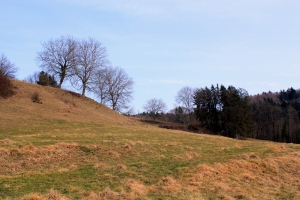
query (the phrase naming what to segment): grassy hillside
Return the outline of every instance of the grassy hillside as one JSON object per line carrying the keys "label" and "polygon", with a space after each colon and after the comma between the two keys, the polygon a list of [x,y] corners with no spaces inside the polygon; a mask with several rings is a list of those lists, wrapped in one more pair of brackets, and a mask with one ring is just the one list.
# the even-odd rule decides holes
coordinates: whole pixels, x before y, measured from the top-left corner
{"label": "grassy hillside", "polygon": [[[229,138],[161,129],[153,125],[144,124],[134,119],[125,117],[90,99],[78,96],[58,89],[14,81],[17,94],[9,99],[0,99],[0,199],[25,199],[29,200],[54,199],[300,199],[300,145],[275,143],[271,142],[250,140],[240,141]],[[32,96],[36,91],[39,95],[41,104],[32,102]]]}

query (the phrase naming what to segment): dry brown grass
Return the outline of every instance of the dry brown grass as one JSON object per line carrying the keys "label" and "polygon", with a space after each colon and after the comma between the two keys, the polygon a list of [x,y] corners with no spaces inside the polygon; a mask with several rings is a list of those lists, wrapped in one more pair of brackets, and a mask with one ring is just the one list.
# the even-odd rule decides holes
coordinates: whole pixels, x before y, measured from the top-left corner
{"label": "dry brown grass", "polygon": [[[192,187],[193,187],[193,191],[205,191],[208,187],[216,195],[225,199],[235,199],[239,198],[246,199],[277,199],[277,195],[281,194],[283,190],[287,190],[295,196],[299,196],[300,181],[298,179],[300,176],[300,160],[299,153],[294,152],[283,156],[275,158],[260,159],[255,157],[247,156],[247,160],[233,160],[227,163],[210,166],[203,164],[200,165],[191,172],[192,175],[186,179],[186,183]],[[251,186],[251,193],[248,192],[250,184]],[[264,195],[268,192],[268,197]],[[294,166],[290,166],[292,162]],[[289,187],[293,185],[293,188]]]}
{"label": "dry brown grass", "polygon": [[6,138],[2,140],[0,140],[1,145],[2,144],[12,144],[14,142]]}
{"label": "dry brown grass", "polygon": [[133,179],[129,179],[125,184],[126,188],[127,186],[132,196],[142,196],[146,195],[149,191],[149,188],[147,187],[139,181],[137,181]]}
{"label": "dry brown grass", "polygon": [[[1,99],[0,108],[1,112],[0,112],[1,126],[4,127],[10,127],[13,125],[17,125],[25,120],[29,122],[41,119],[56,120],[64,120],[78,122],[90,122],[95,123],[116,124],[133,125],[139,123],[136,120],[120,115],[103,105],[99,104],[93,100],[82,96],[75,96],[66,91],[51,87],[38,85],[15,80],[11,80],[16,90],[16,94],[8,99]],[[43,104],[37,104],[32,102],[31,95],[37,91],[40,100]]]}
{"label": "dry brown grass", "polygon": [[59,193],[59,192],[52,189],[51,189],[46,197],[44,197],[38,194],[33,194],[27,195],[24,197],[20,199],[22,200],[70,200]]}
{"label": "dry brown grass", "polygon": [[114,191],[109,188],[106,188],[103,192],[99,194],[99,197],[104,200],[108,200],[112,199],[110,200],[120,199],[120,194]]}
{"label": "dry brown grass", "polygon": [[123,147],[125,150],[130,151],[132,150],[132,148],[129,144],[125,144]]}
{"label": "dry brown grass", "polygon": [[186,152],[185,159],[187,160],[191,160],[195,159],[199,157],[199,154],[195,152],[188,152],[187,154]]}
{"label": "dry brown grass", "polygon": [[127,167],[126,166],[122,164],[118,164],[116,169],[119,171],[123,171],[127,170]]}
{"label": "dry brown grass", "polygon": [[149,164],[145,162],[141,162],[137,165],[141,168],[148,167],[149,165]]}
{"label": "dry brown grass", "polygon": [[[57,168],[58,172],[62,173],[76,170],[77,166],[76,162],[70,163],[65,167],[59,167],[67,160],[72,159],[72,160],[76,157],[81,157],[83,153],[78,147],[77,143],[59,143],[55,145],[37,147],[31,144],[25,146],[21,148],[0,148],[0,162],[2,162],[2,165],[0,165],[0,175],[15,174],[30,170],[36,171],[45,168],[49,169],[53,169]],[[77,161],[80,163],[80,160]]]}
{"label": "dry brown grass", "polygon": [[37,194],[33,194],[31,195],[27,195],[23,198],[21,199],[24,200],[44,200],[46,199],[42,197]]}
{"label": "dry brown grass", "polygon": [[158,189],[159,187],[162,193],[175,194],[179,193],[182,189],[181,183],[180,185],[174,178],[170,177],[165,177],[161,179],[158,183]]}
{"label": "dry brown grass", "polygon": [[47,200],[67,200],[69,199],[61,195],[58,191],[51,189],[47,197]]}
{"label": "dry brown grass", "polygon": [[108,155],[114,159],[117,159],[121,157],[121,156],[118,152],[114,151],[110,151],[109,150]]}
{"label": "dry brown grass", "polygon": [[107,170],[110,168],[108,166],[103,163],[96,163],[94,166],[95,169],[105,171],[103,170]]}

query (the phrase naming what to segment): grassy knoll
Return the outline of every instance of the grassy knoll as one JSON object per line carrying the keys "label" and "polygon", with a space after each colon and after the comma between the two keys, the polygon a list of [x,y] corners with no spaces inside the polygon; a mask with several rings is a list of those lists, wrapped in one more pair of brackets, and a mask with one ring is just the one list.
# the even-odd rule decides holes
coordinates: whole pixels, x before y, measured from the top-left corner
{"label": "grassy knoll", "polygon": [[[25,199],[29,200],[54,199],[300,199],[300,145],[290,144],[280,144],[271,142],[250,140],[241,141],[223,137],[204,135],[157,128],[156,126],[141,123],[134,119],[124,117],[89,99],[77,97],[57,89],[28,84],[15,81],[18,94],[10,99],[0,100],[0,199]],[[32,102],[30,96],[34,90],[39,92],[42,104]]]}

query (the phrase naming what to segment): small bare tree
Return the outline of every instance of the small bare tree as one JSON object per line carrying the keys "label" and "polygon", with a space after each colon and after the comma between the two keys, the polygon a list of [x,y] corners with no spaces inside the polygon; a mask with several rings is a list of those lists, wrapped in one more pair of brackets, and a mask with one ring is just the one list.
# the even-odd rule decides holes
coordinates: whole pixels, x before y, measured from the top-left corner
{"label": "small bare tree", "polygon": [[40,72],[34,72],[33,74],[28,76],[28,77],[25,78],[25,81],[29,83],[38,84],[36,83],[40,80],[39,79]]}
{"label": "small bare tree", "polygon": [[93,84],[92,91],[99,99],[101,104],[106,104],[106,103],[108,100],[108,92],[109,88],[108,84],[106,80],[106,76],[108,75],[108,68],[103,68],[105,69],[99,69],[97,73],[96,74]]}
{"label": "small bare tree", "polygon": [[128,108],[128,104],[132,99],[133,87],[134,83],[133,81],[122,68],[116,67],[111,67],[107,69],[106,81],[108,85],[108,102],[112,109],[117,111],[121,113],[122,109],[126,109]]}
{"label": "small bare tree", "polygon": [[146,104],[145,106],[144,104],[144,107],[145,111],[149,113],[149,114],[153,119],[154,120],[156,119],[157,115],[158,114],[166,111],[167,110],[167,106],[166,105],[162,99],[158,99],[155,98],[148,100]]}
{"label": "small bare tree", "polygon": [[76,65],[72,68],[74,76],[72,77],[71,82],[73,86],[77,89],[82,89],[82,95],[85,95],[86,90],[87,90],[91,91],[92,87],[93,81],[96,77],[95,77],[100,68],[104,67],[108,62],[106,48],[102,46],[99,42],[94,39],[90,38],[89,40],[83,40],[77,43],[76,55],[77,65]]}
{"label": "small bare tree", "polygon": [[59,78],[59,82],[58,87],[61,88],[63,81],[68,78],[72,76],[72,70],[76,65],[76,56],[75,52],[77,44],[76,40],[75,40],[70,36],[63,36],[55,40],[50,40],[47,42],[42,44],[43,48],[43,50],[42,51],[38,53],[37,57],[38,65],[44,69],[47,72]]}
{"label": "small bare tree", "polygon": [[0,73],[4,76],[10,78],[15,78],[15,73],[17,72],[18,68],[16,68],[14,64],[9,61],[6,56],[2,53],[0,59]]}
{"label": "small bare tree", "polygon": [[187,87],[184,87],[178,91],[177,96],[176,94],[175,100],[180,106],[183,110],[184,113],[188,114],[189,118],[188,119],[189,122],[191,120],[193,111],[194,91],[191,87],[185,86]]}

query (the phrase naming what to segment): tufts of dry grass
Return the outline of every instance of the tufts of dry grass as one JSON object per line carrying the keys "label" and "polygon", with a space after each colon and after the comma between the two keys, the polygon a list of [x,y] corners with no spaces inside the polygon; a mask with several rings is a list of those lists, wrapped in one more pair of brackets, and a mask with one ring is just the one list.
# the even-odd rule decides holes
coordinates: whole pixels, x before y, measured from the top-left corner
{"label": "tufts of dry grass", "polygon": [[43,197],[38,194],[25,195],[27,196],[24,197],[20,199],[22,200],[69,200],[69,199],[61,195],[58,191],[52,189],[51,188],[49,192],[47,196],[46,194],[46,197]]}
{"label": "tufts of dry grass", "polygon": [[118,164],[116,169],[119,171],[123,171],[127,170],[127,167],[126,166],[122,164]]}
{"label": "tufts of dry grass", "polygon": [[187,160],[191,160],[195,159],[199,157],[199,154],[195,152],[188,152],[187,154],[186,152],[185,159]]}
{"label": "tufts of dry grass", "polygon": [[145,162],[141,162],[137,165],[141,168],[144,168],[149,166],[149,164]]}
{"label": "tufts of dry grass", "polygon": [[109,169],[109,167],[103,163],[96,163],[94,166],[95,169],[99,170],[104,171]]}
{"label": "tufts of dry grass", "polygon": [[145,186],[145,185],[140,182],[133,179],[130,179],[126,181],[125,185],[129,190],[131,194],[131,196],[144,196],[148,194],[149,190],[149,188]]}
{"label": "tufts of dry grass", "polygon": [[70,200],[67,198],[62,196],[58,191],[51,189],[47,197],[47,200]]}
{"label": "tufts of dry grass", "polygon": [[182,187],[176,180],[171,177],[165,177],[158,182],[158,186],[161,188],[163,193],[170,193],[174,194],[175,192],[175,194],[180,192],[182,188]]}
{"label": "tufts of dry grass", "polygon": [[132,148],[129,144],[125,144],[123,147],[125,150],[130,151],[132,150]]}
{"label": "tufts of dry grass", "polygon": [[120,194],[114,191],[107,187],[108,188],[104,188],[106,189],[98,195],[99,200],[100,199],[107,200],[117,200],[121,199],[120,196]]}
{"label": "tufts of dry grass", "polygon": [[111,158],[116,159],[120,158],[121,156],[118,152],[114,151],[109,151],[108,154]]}
{"label": "tufts of dry grass", "polygon": [[288,148],[287,147],[282,145],[283,146],[275,146],[271,148],[273,150],[271,151],[278,152],[287,152],[288,150]]}
{"label": "tufts of dry grass", "polygon": [[21,199],[23,200],[44,200],[46,199],[42,197],[37,194],[33,194],[31,195],[26,195],[26,196]]}
{"label": "tufts of dry grass", "polygon": [[[290,195],[295,196],[300,195],[300,193],[297,188],[300,188],[300,181],[297,181],[299,175],[300,177],[300,173],[296,168],[300,167],[300,157],[295,157],[293,152],[289,154],[276,158],[259,159],[255,157],[253,158],[247,155],[247,160],[235,160],[222,164],[217,164],[210,166],[203,164],[200,165],[191,172],[192,176],[186,179],[189,185],[194,188],[194,191],[206,191],[208,187],[212,189],[207,197],[230,199],[243,198],[250,199],[266,199],[265,192],[268,191],[268,199],[277,199],[278,195],[282,197],[282,191],[289,190]],[[291,168],[289,163],[294,162],[294,167]],[[251,186],[251,193],[248,192],[250,184]],[[294,185],[292,190],[289,186]]]}
{"label": "tufts of dry grass", "polygon": [[7,138],[6,138],[2,140],[0,140],[0,144],[10,144],[14,143],[14,142]]}

